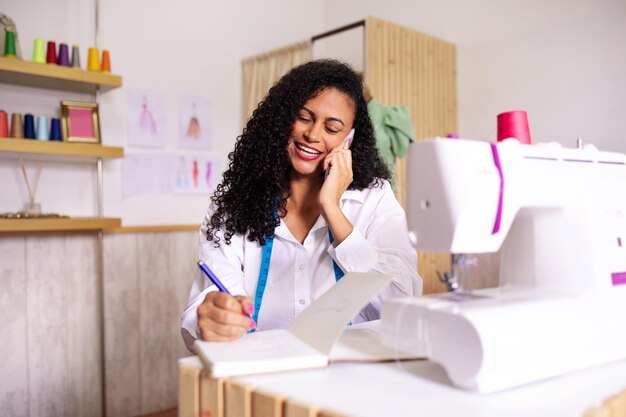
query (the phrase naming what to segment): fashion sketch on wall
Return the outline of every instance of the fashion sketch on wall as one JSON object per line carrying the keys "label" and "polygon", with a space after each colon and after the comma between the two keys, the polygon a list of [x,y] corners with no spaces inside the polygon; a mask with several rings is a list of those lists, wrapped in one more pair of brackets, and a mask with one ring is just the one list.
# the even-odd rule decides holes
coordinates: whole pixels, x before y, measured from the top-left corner
{"label": "fashion sketch on wall", "polygon": [[127,115],[128,119],[127,141],[129,146],[160,148],[164,148],[166,144],[165,127],[166,122],[165,111],[165,100],[163,94],[157,91],[146,89],[131,88],[127,89],[128,109]]}
{"label": "fashion sketch on wall", "polygon": [[179,145],[181,148],[200,149],[211,149],[212,125],[212,109],[209,99],[199,96],[183,95],[180,99],[179,130]]}

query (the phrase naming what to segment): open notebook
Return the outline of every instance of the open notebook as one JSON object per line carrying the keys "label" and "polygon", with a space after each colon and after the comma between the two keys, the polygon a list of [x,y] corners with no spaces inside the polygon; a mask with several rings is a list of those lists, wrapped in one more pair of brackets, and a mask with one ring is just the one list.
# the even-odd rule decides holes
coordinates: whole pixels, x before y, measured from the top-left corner
{"label": "open notebook", "polygon": [[327,366],[330,361],[364,360],[369,361],[408,359],[409,355],[397,352],[380,344],[376,322],[350,326],[338,343],[335,343],[345,329],[347,324],[369,301],[373,297],[391,282],[391,278],[384,275],[372,273],[348,273],[297,317],[287,329],[278,329],[252,333],[232,342],[209,342],[196,340],[193,347],[213,377],[221,377],[321,367]]}

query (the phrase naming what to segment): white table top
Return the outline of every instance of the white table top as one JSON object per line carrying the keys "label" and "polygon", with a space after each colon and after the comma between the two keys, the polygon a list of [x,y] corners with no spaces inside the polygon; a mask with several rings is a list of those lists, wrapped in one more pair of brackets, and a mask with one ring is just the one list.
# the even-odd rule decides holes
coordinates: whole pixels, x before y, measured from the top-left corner
{"label": "white table top", "polygon": [[550,417],[582,417],[585,411],[593,406],[598,405],[605,399],[626,389],[626,360],[600,366],[493,394],[479,394],[463,391],[452,386],[443,369],[437,364],[427,361],[413,361],[396,363],[340,363],[321,369],[242,377],[235,378],[263,390],[326,409],[357,417],[391,416],[398,417],[422,415],[432,417],[448,416],[513,417],[517,416]]}

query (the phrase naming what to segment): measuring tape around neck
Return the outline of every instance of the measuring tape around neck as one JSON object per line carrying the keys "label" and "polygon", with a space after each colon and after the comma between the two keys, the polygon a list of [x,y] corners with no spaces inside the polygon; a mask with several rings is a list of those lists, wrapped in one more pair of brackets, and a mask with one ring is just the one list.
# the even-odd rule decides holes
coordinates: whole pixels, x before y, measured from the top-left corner
{"label": "measuring tape around neck", "polygon": [[[266,237],[267,238],[262,250],[262,258],[254,301],[255,305],[255,309],[252,318],[256,324],[262,303],[263,296],[266,288],[270,266],[274,240],[274,236]],[[340,280],[344,275],[344,273],[339,266],[333,259],[332,262],[336,282]],[[328,230],[329,240],[332,245],[334,238],[329,228]],[[254,333],[254,329],[250,331]]]}

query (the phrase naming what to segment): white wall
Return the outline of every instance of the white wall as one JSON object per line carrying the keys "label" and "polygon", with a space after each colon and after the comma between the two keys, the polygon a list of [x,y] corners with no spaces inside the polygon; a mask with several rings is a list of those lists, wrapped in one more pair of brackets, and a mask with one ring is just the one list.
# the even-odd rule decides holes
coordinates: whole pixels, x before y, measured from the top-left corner
{"label": "white wall", "polygon": [[[101,95],[101,113],[103,144],[125,147],[127,153],[152,151],[126,146],[126,87],[150,88],[164,92],[167,102],[167,151],[177,151],[178,99],[181,94],[200,94],[212,100],[215,114],[213,134],[215,149],[225,160],[241,130],[240,122],[241,80],[240,62],[242,58],[305,39],[323,30],[323,6],[311,7],[310,3],[304,0],[290,1],[270,0],[261,2],[188,0],[179,3],[166,0],[101,0],[101,47],[111,50],[112,72],[124,76],[124,87]],[[93,9],[83,0],[58,0],[52,3],[33,0],[0,0],[0,10],[13,18],[17,25],[25,59],[31,59],[34,37],[80,44],[84,64],[87,48],[93,44]],[[208,204],[208,196],[179,196],[159,195],[124,198],[122,194],[122,161],[106,161],[104,187],[105,215],[123,217],[123,225],[199,224]],[[42,202],[44,211],[56,211],[72,215],[91,215],[96,212],[93,190],[94,169],[87,164],[71,165],[45,162],[37,199]],[[52,115],[56,112],[60,98],[86,99],[90,97],[0,84],[0,107],[10,112],[29,112]],[[0,161],[0,178],[10,179],[0,183],[0,212],[20,210],[27,197],[20,180],[17,163],[3,157]]]}
{"label": "white wall", "polygon": [[[180,4],[165,0],[101,1],[101,45],[111,50],[113,71],[123,76],[125,85],[160,90],[167,96],[168,151],[176,151],[179,94],[192,93],[209,96],[215,107],[215,150],[225,158],[240,131],[240,59],[278,47],[363,19],[371,14],[456,43],[458,52],[459,133],[466,138],[495,139],[496,113],[516,108],[528,110],[534,141],[556,140],[571,147],[579,136],[603,149],[626,152],[626,142],[621,139],[626,129],[626,53],[626,3],[622,0],[573,1],[564,0],[519,2],[490,0],[461,1],[391,0],[327,0],[319,2],[269,0],[261,2],[188,0]],[[17,24],[25,58],[31,57],[34,37],[80,44],[84,62],[93,37],[92,7],[84,0],[58,0],[52,3],[33,0],[0,0],[0,10],[13,17]],[[122,217],[125,225],[165,224],[198,224],[208,203],[208,196],[149,196],[122,198],[121,160],[105,163],[105,215]],[[89,166],[46,162],[38,194],[45,211],[57,211],[73,215],[91,215],[96,208],[92,185],[95,171]],[[0,108],[12,111],[53,114],[60,98],[81,98],[71,94],[0,85]],[[104,144],[125,146],[127,152],[144,151],[126,147],[126,90],[122,88],[102,95],[101,115]],[[0,212],[18,210],[27,198],[14,160],[0,158],[0,194]]]}
{"label": "white wall", "polygon": [[496,114],[513,109],[528,110],[531,132],[534,141],[557,141],[567,146],[573,146],[579,137],[605,150],[626,152],[626,74],[626,2],[622,0],[575,1],[565,0],[542,1],[538,0],[519,1],[477,0],[469,2],[454,0],[396,0],[383,2],[375,0],[325,0],[326,27],[336,27],[363,19],[370,14],[455,43],[458,54],[458,108],[459,132],[463,138],[496,140]]}

